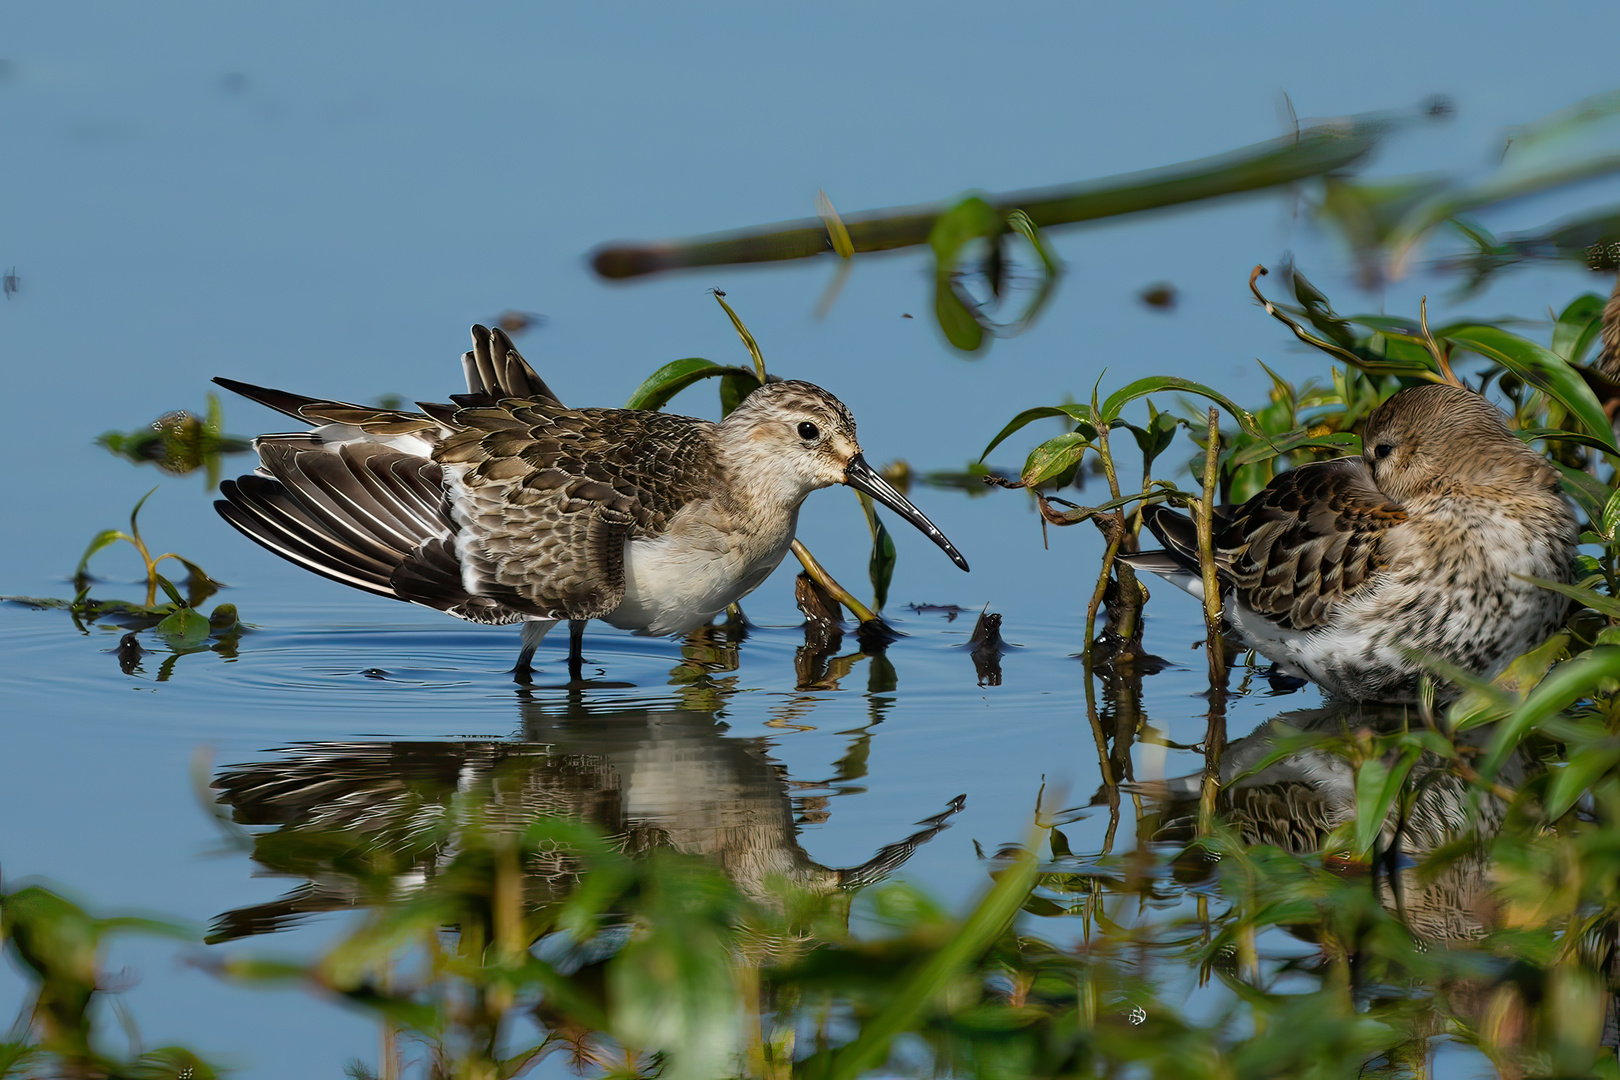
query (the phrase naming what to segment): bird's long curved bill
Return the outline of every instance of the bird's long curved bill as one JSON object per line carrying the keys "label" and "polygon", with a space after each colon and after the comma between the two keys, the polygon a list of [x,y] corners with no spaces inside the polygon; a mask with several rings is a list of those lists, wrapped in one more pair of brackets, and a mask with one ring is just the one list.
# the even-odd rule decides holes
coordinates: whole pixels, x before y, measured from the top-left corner
{"label": "bird's long curved bill", "polygon": [[861,454],[855,454],[847,464],[845,483],[875,499],[900,515],[931,539],[964,571],[969,570],[968,563],[944,534],[916,506],[872,469]]}

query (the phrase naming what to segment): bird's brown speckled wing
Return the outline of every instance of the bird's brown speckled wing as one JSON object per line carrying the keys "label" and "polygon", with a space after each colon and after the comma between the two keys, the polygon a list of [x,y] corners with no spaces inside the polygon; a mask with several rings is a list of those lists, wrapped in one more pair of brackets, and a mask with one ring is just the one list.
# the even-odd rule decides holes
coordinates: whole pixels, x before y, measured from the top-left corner
{"label": "bird's brown speckled wing", "polygon": [[1222,571],[1246,606],[1285,629],[1307,630],[1325,623],[1333,607],[1386,565],[1380,544],[1387,530],[1405,520],[1407,515],[1373,485],[1359,457],[1304,465],[1279,475],[1267,488],[1235,510],[1214,538]]}
{"label": "bird's brown speckled wing", "polygon": [[458,531],[454,540],[457,557],[469,576],[470,591],[516,609],[541,617],[583,619],[605,616],[618,606],[625,592],[624,551],[627,538],[662,532],[682,506],[721,487],[710,422],[660,413],[603,409],[569,410],[553,402],[508,400],[492,406],[461,409],[440,418],[450,430],[433,456],[447,477],[447,496]]}

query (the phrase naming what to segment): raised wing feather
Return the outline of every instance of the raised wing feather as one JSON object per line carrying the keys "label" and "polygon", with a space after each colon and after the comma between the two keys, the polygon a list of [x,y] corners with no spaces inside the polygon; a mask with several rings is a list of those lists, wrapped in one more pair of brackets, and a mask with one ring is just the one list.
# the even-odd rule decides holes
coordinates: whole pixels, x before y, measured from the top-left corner
{"label": "raised wing feather", "polygon": [[661,533],[684,504],[712,493],[719,485],[712,423],[658,413],[604,409],[570,410],[550,402],[506,400],[496,405],[458,410],[448,422],[453,429],[433,455],[446,472],[448,498],[456,525],[456,556],[467,573],[470,591],[527,612],[552,618],[587,619],[610,614],[624,598],[624,542],[639,533]]}
{"label": "raised wing feather", "polygon": [[463,364],[468,390],[466,394],[452,395],[452,400],[463,406],[493,405],[506,397],[545,401],[560,405],[561,401],[519,353],[508,335],[502,329],[473,325],[472,332],[474,348],[463,355]]}

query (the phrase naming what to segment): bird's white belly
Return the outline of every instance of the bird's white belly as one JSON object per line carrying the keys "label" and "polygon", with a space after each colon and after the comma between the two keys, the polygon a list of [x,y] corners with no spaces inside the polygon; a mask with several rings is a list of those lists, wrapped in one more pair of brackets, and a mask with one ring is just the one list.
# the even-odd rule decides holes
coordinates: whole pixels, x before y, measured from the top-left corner
{"label": "bird's white belly", "polygon": [[655,538],[638,538],[627,541],[625,556],[625,595],[619,606],[602,620],[616,627],[656,635],[685,633],[703,625],[761,584],[782,560],[792,540],[791,528],[780,543],[750,558],[738,546],[717,535],[708,543],[695,543],[690,534],[671,533]]}

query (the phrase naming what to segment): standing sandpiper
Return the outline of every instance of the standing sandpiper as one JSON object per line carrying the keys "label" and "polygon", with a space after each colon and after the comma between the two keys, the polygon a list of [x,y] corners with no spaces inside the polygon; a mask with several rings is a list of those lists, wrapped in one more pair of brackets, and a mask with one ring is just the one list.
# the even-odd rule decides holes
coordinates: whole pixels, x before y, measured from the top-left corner
{"label": "standing sandpiper", "polygon": [[220,378],[215,383],[312,425],[314,430],[256,438],[257,472],[222,484],[218,512],[245,535],[287,560],[354,588],[439,609],[469,622],[522,624],[522,651],[514,673],[526,678],[535,649],[557,621],[571,621],[570,668],[578,678],[580,633],[589,618],[651,635],[684,634],[704,624],[765,581],[791,547],[801,501],[812,491],[840,482],[865,492],[919,528],[965,571],[968,564],[938,528],[866,464],[849,410],[831,394],[805,381],[772,382],[753,392],[722,423],[635,409],[566,409],[501,331],[473,326],[474,349],[463,356],[468,392],[414,413],[309,398]]}
{"label": "standing sandpiper", "polygon": [[[1571,581],[1579,528],[1550,464],[1509,429],[1501,412],[1477,393],[1452,385],[1429,385],[1403,390],[1375,409],[1365,424],[1362,455],[1303,465],[1277,476],[1262,492],[1217,519],[1214,543],[1227,623],[1252,647],[1290,672],[1311,679],[1339,697],[1360,701],[1415,701],[1429,658],[1490,678],[1558,628],[1569,601],[1522,578]],[[1133,566],[1154,571],[1195,595],[1202,595],[1195,532],[1187,517],[1150,505],[1144,520],[1168,550],[1125,556]]]}

